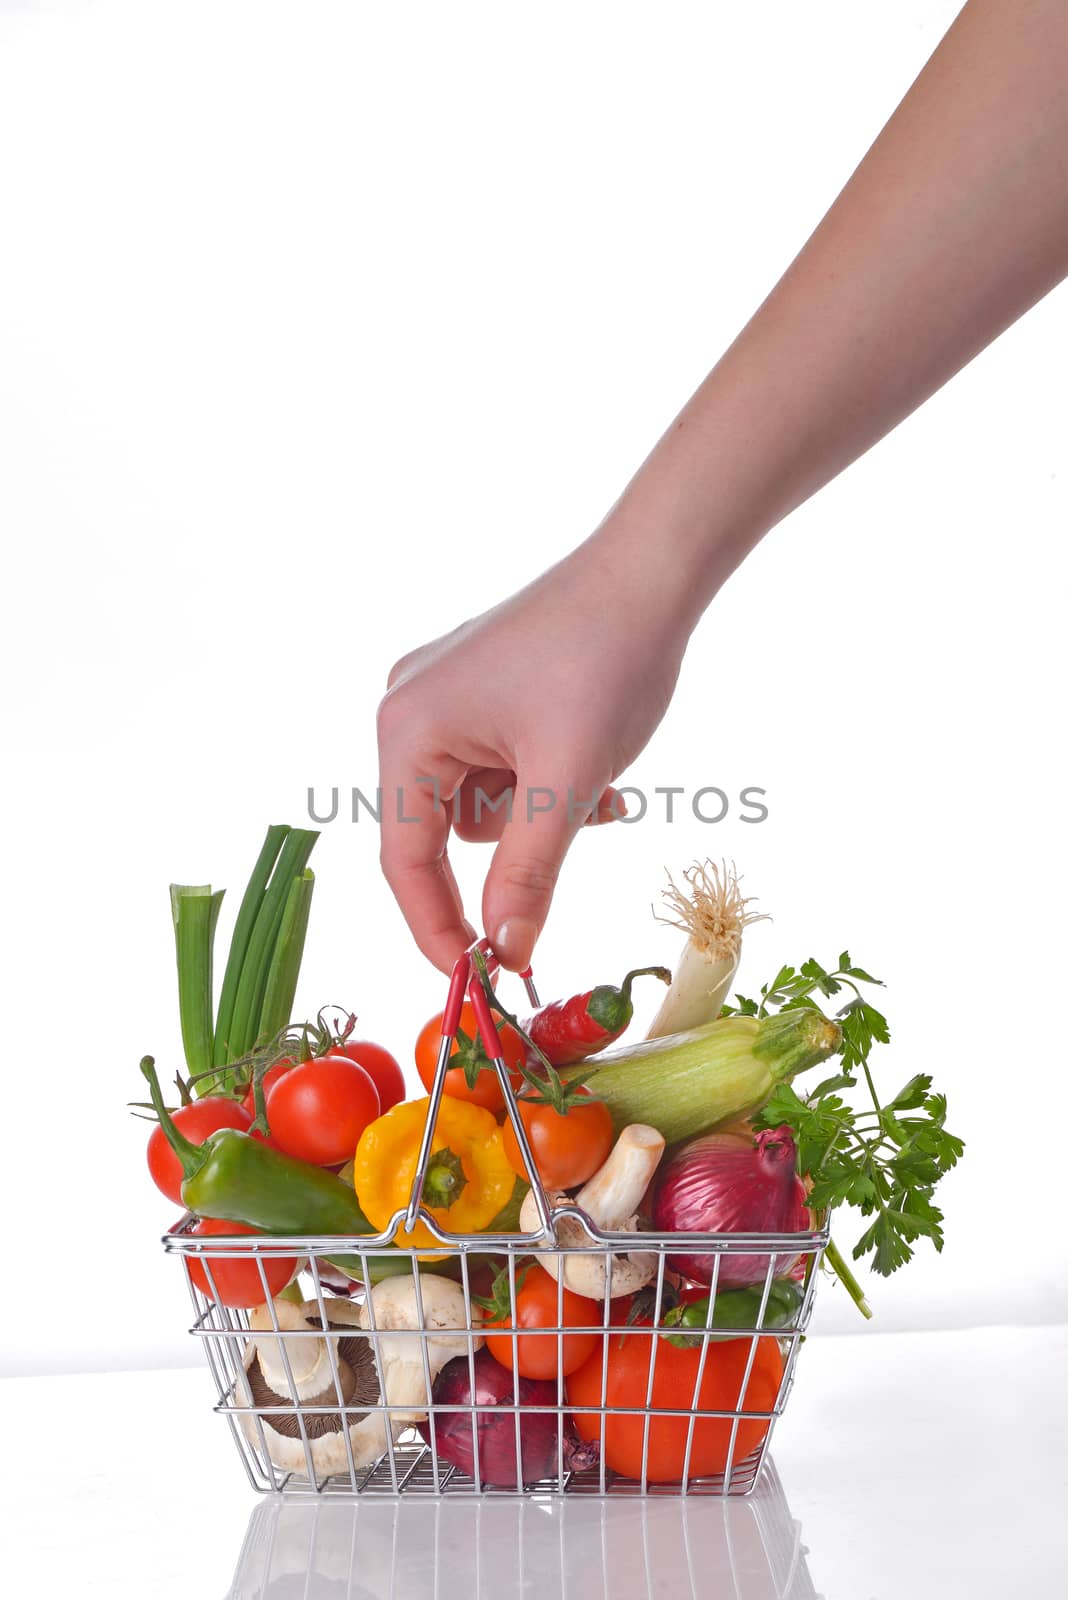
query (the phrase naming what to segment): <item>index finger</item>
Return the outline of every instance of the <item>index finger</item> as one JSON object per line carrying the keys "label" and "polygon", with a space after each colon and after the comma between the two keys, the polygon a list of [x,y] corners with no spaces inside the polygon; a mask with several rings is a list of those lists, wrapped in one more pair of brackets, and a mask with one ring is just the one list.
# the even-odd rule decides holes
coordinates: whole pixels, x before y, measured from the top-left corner
{"label": "index finger", "polygon": [[381,750],[381,867],[419,949],[440,971],[449,972],[457,958],[477,936],[464,916],[462,902],[447,853],[450,824],[449,799],[467,770],[452,758],[441,757],[418,764],[409,752],[385,747]]}

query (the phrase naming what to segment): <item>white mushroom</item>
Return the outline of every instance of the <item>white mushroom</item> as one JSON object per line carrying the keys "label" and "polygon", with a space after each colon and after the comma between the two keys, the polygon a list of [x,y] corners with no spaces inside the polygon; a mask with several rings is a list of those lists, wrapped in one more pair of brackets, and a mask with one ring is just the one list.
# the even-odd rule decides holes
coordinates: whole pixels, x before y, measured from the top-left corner
{"label": "white mushroom", "polygon": [[[308,1337],[322,1326],[318,1302],[293,1303],[276,1299],[272,1305],[279,1335],[266,1306],[249,1315],[254,1336],[245,1353],[242,1403],[253,1408],[290,1408],[280,1412],[244,1412],[241,1421],[252,1444],[266,1446],[272,1461],[282,1469],[308,1476],[305,1438],[315,1474],[325,1477],[370,1465],[387,1451],[385,1411],[361,1409],[380,1405],[383,1383],[387,1405],[399,1407],[388,1414],[392,1437],[425,1416],[428,1403],[426,1372],[432,1384],[440,1368],[454,1356],[482,1346],[482,1333],[471,1334],[462,1289],[452,1281],[426,1274],[417,1282],[409,1276],[386,1279],[371,1290],[371,1308],[333,1297],[325,1303],[333,1339]],[[420,1331],[419,1298],[421,1294],[425,1334]],[[339,1407],[347,1410],[347,1431]]]}
{"label": "white mushroom", "polygon": [[[392,1277],[379,1282],[370,1295],[375,1331],[368,1336],[376,1344],[388,1405],[404,1408],[388,1413],[394,1439],[406,1427],[425,1418],[430,1399],[427,1389],[427,1369],[431,1385],[441,1368],[454,1357],[482,1347],[482,1334],[469,1335],[468,1314],[462,1288],[451,1280],[431,1275],[421,1275],[418,1286],[413,1277]],[[385,1412],[370,1415],[365,1423],[376,1431],[379,1455],[385,1451]],[[366,1302],[360,1309],[361,1327],[370,1330],[371,1316]],[[477,1307],[472,1308],[471,1318],[481,1317]]]}
{"label": "white mushroom", "polygon": [[[594,1226],[604,1232],[638,1232],[638,1210],[665,1148],[664,1138],[651,1126],[634,1124],[623,1129],[605,1164],[572,1201],[587,1215]],[[565,1286],[579,1294],[603,1300],[609,1287],[613,1297],[634,1293],[656,1276],[657,1256],[650,1252],[612,1253],[611,1283],[607,1283],[606,1254],[565,1255],[546,1253],[543,1264],[548,1272],[559,1281],[562,1270]],[[582,1247],[590,1238],[581,1222],[568,1216],[555,1219],[557,1244],[566,1247]],[[520,1215],[520,1229],[531,1234],[541,1226],[532,1192],[525,1198]],[[555,1193],[549,1195],[551,1205],[572,1203],[567,1195]],[[549,1243],[538,1248],[549,1253],[554,1249]]]}
{"label": "white mushroom", "polygon": [[[328,1344],[325,1338],[284,1339],[286,1332],[309,1332],[309,1316],[317,1319],[318,1307],[316,1301],[298,1305],[283,1298],[273,1301],[273,1312],[265,1305],[251,1311],[249,1317],[250,1328],[256,1334],[255,1347],[259,1368],[268,1387],[279,1395],[290,1395],[293,1388],[301,1402],[327,1395],[333,1396],[324,1403],[338,1404]],[[344,1387],[352,1374],[348,1364],[338,1359],[338,1371]],[[273,1330],[275,1323],[283,1336],[282,1340],[264,1335],[265,1330]]]}

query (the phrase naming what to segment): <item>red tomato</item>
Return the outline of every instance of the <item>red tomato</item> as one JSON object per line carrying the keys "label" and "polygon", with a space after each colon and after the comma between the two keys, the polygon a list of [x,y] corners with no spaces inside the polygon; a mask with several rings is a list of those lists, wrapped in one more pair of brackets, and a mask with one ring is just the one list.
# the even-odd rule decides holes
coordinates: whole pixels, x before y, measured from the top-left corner
{"label": "red tomato", "polygon": [[[269,1097],[271,1091],[284,1074],[290,1070],[294,1064],[290,1058],[283,1058],[270,1067],[264,1075],[263,1084],[265,1097]],[[251,1084],[242,1102],[251,1119],[255,1118],[255,1107],[254,1086]]]}
{"label": "red tomato", "polygon": [[292,1156],[323,1166],[339,1165],[352,1157],[364,1128],[380,1115],[378,1091],[367,1072],[346,1056],[328,1055],[303,1062],[282,1075],[269,1096],[267,1111],[272,1139],[279,1148]]}
{"label": "red tomato", "polygon": [[[602,1401],[603,1349],[600,1344],[588,1361],[567,1379],[567,1397],[571,1405],[646,1408],[652,1340],[657,1339],[651,1410],[683,1410],[693,1406],[702,1353],[700,1345],[679,1350],[663,1337],[640,1331],[647,1321],[624,1334],[609,1337],[606,1392]],[[746,1338],[709,1342],[696,1402],[700,1410],[731,1411],[737,1409],[752,1341]],[[686,1416],[654,1417],[649,1426],[648,1475],[649,1482],[676,1482],[682,1479],[689,1423]],[[645,1416],[618,1412],[606,1417],[603,1449],[606,1466],[633,1480],[641,1477]],[[694,1428],[689,1470],[693,1478],[721,1474],[726,1470],[733,1424],[731,1418],[698,1418]],[[784,1367],[776,1339],[760,1337],[741,1410],[771,1412],[777,1399]],[[738,1425],[732,1461],[737,1466],[762,1444],[770,1424],[765,1418],[743,1418]],[[572,1413],[579,1433],[586,1440],[600,1440],[602,1417],[595,1411]]]}
{"label": "red tomato", "polygon": [[343,1054],[363,1068],[371,1078],[378,1092],[382,1115],[405,1099],[405,1086],[402,1071],[396,1059],[381,1046],[371,1041],[347,1041],[334,1047],[331,1054]]}
{"label": "red tomato", "polygon": [[[475,1014],[470,1002],[464,1002],[459,1028],[464,1037],[454,1039],[450,1059],[458,1058],[461,1064],[447,1071],[444,1092],[451,1097],[471,1102],[497,1113],[504,1108],[503,1096],[491,1063],[477,1038]],[[441,1012],[423,1027],[416,1044],[415,1061],[419,1076],[428,1093],[432,1090],[441,1038]],[[507,1025],[502,1025],[499,1032],[506,1065],[513,1067],[525,1060],[525,1046],[517,1033]],[[474,1089],[468,1086],[463,1068],[464,1061],[480,1066]],[[522,1080],[514,1071],[510,1076],[514,1087]]]}
{"label": "red tomato", "polygon": [[[188,1257],[190,1276],[203,1293],[229,1307],[247,1309],[263,1305],[283,1289],[296,1272],[298,1263],[295,1257],[262,1257],[263,1266],[269,1294],[265,1296],[263,1283],[255,1257],[250,1250],[239,1256],[212,1255],[207,1258],[216,1293],[212,1290],[202,1258]],[[190,1231],[192,1236],[203,1237],[217,1235],[258,1235],[258,1230],[237,1222],[202,1218]]]}
{"label": "red tomato", "polygon": [[[581,1095],[574,1100],[565,1114],[560,1114],[549,1104],[519,1099],[521,1118],[541,1180],[547,1187],[563,1190],[583,1184],[603,1166],[612,1148],[613,1134],[611,1114],[604,1102]],[[504,1141],[507,1158],[519,1177],[529,1178],[510,1119],[504,1124]]]}
{"label": "red tomato", "polygon": [[[490,1330],[581,1328],[594,1328],[603,1321],[603,1306],[566,1288],[560,1303],[558,1283],[540,1266],[536,1264],[517,1274],[516,1314],[485,1323],[486,1346],[501,1365],[513,1370],[514,1351],[511,1332],[496,1332]],[[594,1332],[566,1334],[561,1339],[553,1333],[520,1333],[515,1342],[520,1376],[537,1379],[556,1379],[560,1370],[566,1376],[582,1366],[600,1344],[602,1336]]]}
{"label": "red tomato", "polygon": [[[240,1103],[222,1096],[209,1096],[181,1108],[174,1113],[173,1120],[180,1132],[193,1144],[199,1145],[220,1128],[235,1128],[246,1132],[253,1119]],[[150,1136],[147,1147],[147,1160],[151,1176],[162,1193],[177,1204],[181,1204],[182,1165],[167,1140],[162,1128],[157,1126]]]}

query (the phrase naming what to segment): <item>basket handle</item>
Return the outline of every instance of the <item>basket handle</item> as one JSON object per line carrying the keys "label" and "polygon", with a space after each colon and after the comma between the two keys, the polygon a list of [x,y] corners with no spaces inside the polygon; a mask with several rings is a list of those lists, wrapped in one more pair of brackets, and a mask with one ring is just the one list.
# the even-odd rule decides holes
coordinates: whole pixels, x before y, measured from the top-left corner
{"label": "basket handle", "polygon": [[[555,1231],[551,1207],[536,1167],[511,1083],[498,1031],[479,975],[474,966],[473,955],[477,950],[491,971],[498,969],[498,962],[487,939],[477,941],[458,958],[453,968],[441,1025],[441,1039],[425,1124],[404,1224],[409,1231],[418,1219],[448,1065],[466,993],[475,1013],[477,1034],[496,1071],[508,1117],[529,1176],[541,1226],[538,1237],[555,1241]],[[521,974],[529,1000],[535,1008],[540,1004],[529,965]]]}

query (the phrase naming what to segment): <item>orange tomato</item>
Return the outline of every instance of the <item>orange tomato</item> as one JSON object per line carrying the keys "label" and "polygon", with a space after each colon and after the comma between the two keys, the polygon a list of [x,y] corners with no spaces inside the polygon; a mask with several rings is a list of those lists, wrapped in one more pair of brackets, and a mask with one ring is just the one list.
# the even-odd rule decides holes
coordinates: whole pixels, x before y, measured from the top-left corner
{"label": "orange tomato", "polygon": [[500,1364],[528,1378],[554,1380],[561,1371],[565,1377],[584,1364],[603,1338],[595,1332],[565,1333],[562,1338],[547,1332],[519,1333],[513,1344],[512,1329],[542,1330],[574,1327],[592,1329],[603,1321],[603,1306],[564,1287],[561,1304],[559,1284],[539,1265],[535,1264],[517,1275],[514,1318],[509,1314],[484,1324],[485,1342],[491,1353]]}
{"label": "orange tomato", "polygon": [[[504,1109],[503,1095],[492,1064],[478,1040],[475,1016],[470,1001],[463,1004],[459,1029],[450,1053],[450,1059],[457,1059],[458,1064],[446,1072],[445,1095],[470,1102],[497,1113]],[[432,1090],[440,1045],[442,1013],[437,1013],[421,1030],[415,1048],[415,1062],[419,1076],[428,1093]],[[525,1059],[525,1046],[517,1033],[507,1025],[500,1025],[499,1032],[506,1065],[513,1067]],[[465,1064],[479,1067],[473,1088],[468,1085],[464,1069]],[[521,1082],[520,1074],[511,1073],[513,1088]]]}
{"label": "orange tomato", "polygon": [[[702,1347],[678,1349],[661,1336],[642,1332],[640,1322],[634,1331],[610,1337],[605,1402],[608,1407],[646,1407],[653,1338],[657,1340],[651,1411],[696,1408],[711,1411],[772,1412],[783,1377],[783,1362],[777,1341],[770,1337],[760,1338],[740,1407],[739,1398],[752,1343],[748,1338],[710,1341],[696,1401],[695,1397]],[[682,1480],[690,1418],[683,1416],[653,1417],[650,1423],[647,1468],[648,1482],[665,1483]],[[636,1481],[641,1477],[645,1417],[637,1414],[617,1414],[606,1417],[603,1449],[606,1466]],[[716,1475],[726,1472],[733,1424],[731,1418],[699,1417],[695,1423],[689,1469],[692,1478]],[[567,1398],[572,1405],[600,1407],[602,1403],[602,1348],[600,1344],[588,1361],[567,1379]],[[743,1417],[738,1425],[733,1454],[735,1467],[760,1447],[771,1423],[763,1417]],[[579,1435],[590,1441],[601,1438],[601,1415],[590,1411],[573,1413]]]}
{"label": "orange tomato", "polygon": [[[581,1095],[572,1101],[566,1113],[560,1114],[548,1103],[519,1099],[521,1118],[541,1181],[550,1188],[564,1190],[584,1183],[603,1166],[612,1148],[613,1132],[611,1115],[604,1102]],[[512,1167],[520,1177],[529,1178],[510,1119],[504,1126],[505,1151]]]}

